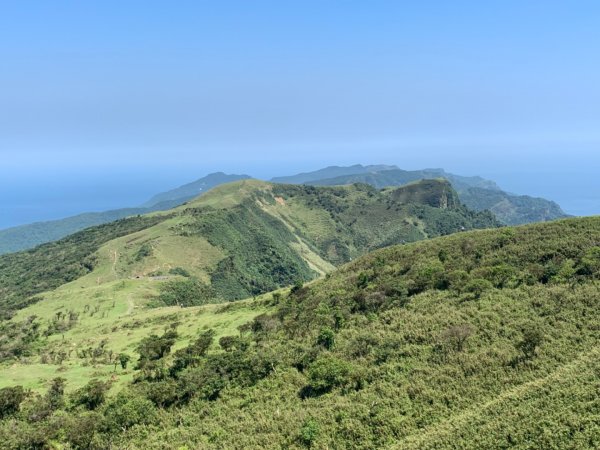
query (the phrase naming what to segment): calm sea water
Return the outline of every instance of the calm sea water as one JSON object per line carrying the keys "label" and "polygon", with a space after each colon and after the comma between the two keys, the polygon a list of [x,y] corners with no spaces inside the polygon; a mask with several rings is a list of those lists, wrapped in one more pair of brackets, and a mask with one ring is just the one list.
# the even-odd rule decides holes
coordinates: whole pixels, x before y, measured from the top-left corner
{"label": "calm sea water", "polygon": [[[164,170],[160,168],[152,169],[131,167],[117,170],[22,173],[2,173],[0,177],[0,229],[38,221],[58,219],[84,212],[105,210],[139,205],[155,194],[194,180],[219,169],[218,167],[195,167]],[[473,167],[467,169],[453,168],[448,169],[459,174],[478,174],[496,181],[505,190],[516,193],[548,198],[560,204],[567,213],[575,215],[600,215],[600,189],[593,165],[588,168],[576,171],[546,170],[542,171],[531,166],[520,166],[500,168],[494,171]],[[292,174],[298,171],[298,167],[271,167],[267,169],[256,166],[245,170],[239,167],[224,171],[250,174],[266,179],[273,175]]]}

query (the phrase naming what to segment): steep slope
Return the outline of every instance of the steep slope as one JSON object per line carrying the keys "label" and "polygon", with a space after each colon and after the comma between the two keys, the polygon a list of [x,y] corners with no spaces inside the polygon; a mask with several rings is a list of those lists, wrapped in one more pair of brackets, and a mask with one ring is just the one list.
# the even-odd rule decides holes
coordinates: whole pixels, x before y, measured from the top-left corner
{"label": "steep slope", "polygon": [[536,198],[524,195],[514,195],[499,191],[494,191],[481,188],[474,187],[464,190],[459,194],[461,199],[468,207],[477,211],[486,210],[490,210],[504,223],[512,225],[526,223],[550,221],[559,218],[563,218],[567,216],[557,203],[540,198]]}
{"label": "steep slope", "polygon": [[[375,251],[338,269],[323,280],[255,300],[254,307],[272,312],[260,315],[216,343],[209,331],[201,330],[195,342],[188,329],[194,318],[183,317],[184,338],[154,330],[157,345],[171,336],[178,352],[159,355],[149,367],[144,356],[148,346],[139,347],[138,367],[128,374],[136,381],[119,394],[89,405],[86,389],[64,399],[65,405],[43,410],[43,399],[21,400],[22,405],[0,422],[0,440],[8,449],[67,442],[80,447],[149,449],[180,448],[396,448],[400,449],[561,448],[596,448],[600,446],[598,355],[600,256],[600,218],[586,218],[509,228],[468,232]],[[215,319],[208,310],[197,315],[198,324],[210,325]],[[222,336],[223,326],[217,325],[216,334]]]}
{"label": "steep slope", "polygon": [[419,180],[433,178],[442,178],[447,179],[458,193],[461,201],[468,207],[476,211],[491,210],[503,224],[512,225],[548,221],[568,217],[557,203],[541,198],[510,194],[503,191],[492,181],[486,180],[480,177],[465,177],[446,172],[442,169],[429,169],[413,171],[407,171],[399,169],[385,170],[367,170],[364,166],[362,171],[356,169],[355,173],[341,175],[329,178],[317,179],[319,172],[289,177],[295,182],[320,186],[326,186],[343,185],[355,183],[366,183],[378,188],[382,188],[390,186],[399,186]]}
{"label": "steep slope", "polygon": [[218,172],[206,176],[196,181],[164,193],[158,194],[140,207],[119,209],[100,212],[91,212],[56,220],[40,222],[0,230],[0,255],[32,248],[38,245],[54,241],[92,226],[100,225],[136,215],[146,214],[156,211],[165,211],[177,206],[220,184],[250,178],[245,175],[230,175]]}

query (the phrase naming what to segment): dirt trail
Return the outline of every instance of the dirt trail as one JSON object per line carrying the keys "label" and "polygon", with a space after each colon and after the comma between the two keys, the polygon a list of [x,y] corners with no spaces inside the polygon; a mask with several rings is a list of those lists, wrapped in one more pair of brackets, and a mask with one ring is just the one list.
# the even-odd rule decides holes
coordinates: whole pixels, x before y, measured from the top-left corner
{"label": "dirt trail", "polygon": [[127,297],[128,308],[126,314],[126,315],[130,315],[132,314],[135,307],[135,305],[134,301],[132,297],[132,294],[128,294]]}
{"label": "dirt trail", "polygon": [[547,376],[519,385],[500,394],[496,397],[480,405],[472,407],[458,413],[418,431],[419,432],[408,436],[392,448],[403,449],[416,448],[424,448],[426,440],[432,442],[436,439],[445,438],[453,434],[452,432],[466,426],[469,422],[484,414],[486,410],[499,405],[506,401],[513,400],[524,397],[536,390],[541,389],[551,383],[565,379],[572,372],[577,372],[582,367],[597,359],[600,355],[600,348],[596,348],[582,354],[577,358],[566,364],[558,368]]}
{"label": "dirt trail", "polygon": [[116,270],[116,265],[118,261],[118,254],[117,250],[112,250],[112,258],[113,260],[111,270],[116,279],[118,276]]}

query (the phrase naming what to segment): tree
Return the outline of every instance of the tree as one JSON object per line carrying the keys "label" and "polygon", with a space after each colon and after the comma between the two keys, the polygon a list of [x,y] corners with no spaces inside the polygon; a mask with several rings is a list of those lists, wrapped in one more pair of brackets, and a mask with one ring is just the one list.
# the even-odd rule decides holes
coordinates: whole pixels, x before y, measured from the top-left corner
{"label": "tree", "polygon": [[536,350],[542,343],[544,339],[543,333],[536,327],[530,326],[523,331],[523,336],[522,340],[517,343],[516,348],[522,352],[524,359],[530,359],[535,356]]}
{"label": "tree", "polygon": [[66,380],[61,377],[57,377],[52,380],[49,388],[46,394],[46,399],[51,409],[54,410],[62,408],[64,405],[64,392]]}
{"label": "tree", "polygon": [[579,272],[583,275],[590,276],[593,278],[598,278],[600,275],[600,247],[592,247],[586,252],[579,265]]}
{"label": "tree", "polygon": [[215,299],[215,291],[209,286],[195,278],[187,278],[168,281],[160,285],[160,290],[159,299],[165,304],[169,306],[174,306],[176,305],[184,307],[203,305]]}
{"label": "tree", "polygon": [[444,344],[448,345],[456,351],[458,352],[462,351],[466,342],[473,332],[472,326],[468,324],[458,325],[452,326],[444,331],[442,334],[442,339]]}
{"label": "tree", "polygon": [[201,359],[206,353],[212,344],[214,337],[214,330],[207,330],[201,334],[193,343],[182,349],[175,352],[173,365],[171,368],[171,374],[174,375],[188,367],[196,367],[200,363]]}
{"label": "tree", "polygon": [[298,293],[303,287],[303,281],[301,280],[297,280],[294,284],[291,289],[291,293],[294,294]]}
{"label": "tree", "polygon": [[150,362],[162,359],[166,354],[170,353],[171,348],[174,344],[178,335],[175,330],[168,330],[161,336],[155,335],[151,335],[143,339],[138,345],[136,349],[140,356],[136,368],[143,369]]}
{"label": "tree", "polygon": [[232,351],[240,339],[234,336],[224,336],[219,339],[219,344],[222,349],[227,352],[228,352]]}
{"label": "tree", "polygon": [[0,390],[0,419],[4,418],[18,412],[21,404],[26,397],[27,393],[22,386],[16,386],[12,387],[7,387]]}
{"label": "tree", "polygon": [[482,294],[487,291],[493,288],[492,282],[484,279],[478,278],[471,281],[465,286],[464,291],[472,294],[475,299],[481,298]]}
{"label": "tree", "polygon": [[75,392],[73,396],[73,402],[77,405],[82,405],[89,410],[94,410],[104,402],[107,392],[110,388],[110,383],[101,381],[96,379],[91,379],[86,385]]}
{"label": "tree", "polygon": [[327,327],[322,328],[317,338],[317,344],[322,346],[327,349],[333,349],[335,342],[335,334],[333,330]]}
{"label": "tree", "polygon": [[121,366],[124,371],[127,367],[128,363],[131,359],[131,356],[127,354],[123,353],[119,353],[117,357],[117,359]]}
{"label": "tree", "polygon": [[120,431],[131,427],[138,424],[149,424],[155,421],[156,417],[156,410],[154,405],[149,399],[126,392],[121,392],[112,400],[108,403],[104,411],[104,415],[107,419],[107,423],[110,428],[116,431]]}
{"label": "tree", "polygon": [[350,383],[352,374],[351,365],[347,362],[328,355],[319,359],[312,364],[308,371],[309,384],[307,392],[309,394],[320,395],[328,392],[337,387],[341,387]]}
{"label": "tree", "polygon": [[300,429],[299,438],[302,444],[309,448],[311,447],[317,438],[319,433],[319,424],[312,418],[305,421]]}

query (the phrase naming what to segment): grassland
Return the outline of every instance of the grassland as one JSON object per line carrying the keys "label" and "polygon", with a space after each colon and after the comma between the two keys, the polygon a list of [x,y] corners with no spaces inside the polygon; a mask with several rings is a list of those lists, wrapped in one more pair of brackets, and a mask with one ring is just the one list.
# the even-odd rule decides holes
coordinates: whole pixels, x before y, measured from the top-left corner
{"label": "grassland", "polygon": [[[65,316],[74,311],[78,316],[77,323],[70,329],[46,337],[35,343],[38,351],[33,356],[0,364],[0,387],[19,384],[38,393],[47,389],[50,380],[59,376],[66,379],[68,391],[79,388],[92,378],[111,380],[121,387],[132,378],[133,368],[115,370],[116,354],[125,353],[135,359],[135,346],[145,337],[153,333],[161,333],[168,325],[176,323],[180,338],[174,349],[184,346],[202,329],[214,329],[217,337],[238,333],[236,328],[268,310],[260,298],[237,302],[234,308],[223,308],[227,305],[216,304],[186,308],[174,307],[148,308],[148,302],[157,295],[157,286],[161,282],[150,279],[118,280],[105,282],[95,285],[95,273],[43,295],[43,300],[18,312],[12,321],[21,322],[32,316],[40,318],[46,324],[60,312]],[[105,350],[98,358],[80,357],[81,350],[101,348]],[[66,351],[66,358],[59,363],[43,361],[46,356],[59,354]],[[107,360],[109,352],[114,358]]]}

